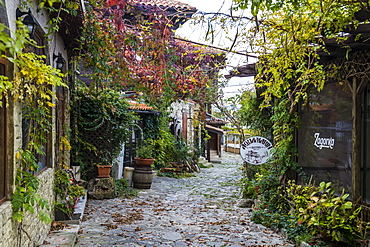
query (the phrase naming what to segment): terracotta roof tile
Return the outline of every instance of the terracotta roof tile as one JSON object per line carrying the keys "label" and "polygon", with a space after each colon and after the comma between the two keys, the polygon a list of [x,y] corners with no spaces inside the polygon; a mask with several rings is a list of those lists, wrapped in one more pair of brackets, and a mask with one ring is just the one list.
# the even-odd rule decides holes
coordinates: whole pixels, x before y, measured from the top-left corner
{"label": "terracotta roof tile", "polygon": [[179,37],[175,37],[176,43],[182,47],[192,51],[198,51],[204,53],[222,54],[226,52],[224,52],[208,46],[206,45],[201,45],[190,42]]}
{"label": "terracotta roof tile", "polygon": [[135,3],[139,4],[155,6],[162,8],[166,8],[171,7],[180,10],[195,10],[196,8],[189,5],[185,3],[179,2],[181,1],[171,0],[139,0],[135,2]]}
{"label": "terracotta roof tile", "polygon": [[142,103],[130,102],[130,109],[135,110],[142,110],[146,111],[153,110],[153,107],[151,107],[147,105]]}
{"label": "terracotta roof tile", "polygon": [[228,122],[223,120],[223,119],[218,118],[209,114],[206,114],[206,123],[209,124],[220,124],[224,125],[228,123]]}

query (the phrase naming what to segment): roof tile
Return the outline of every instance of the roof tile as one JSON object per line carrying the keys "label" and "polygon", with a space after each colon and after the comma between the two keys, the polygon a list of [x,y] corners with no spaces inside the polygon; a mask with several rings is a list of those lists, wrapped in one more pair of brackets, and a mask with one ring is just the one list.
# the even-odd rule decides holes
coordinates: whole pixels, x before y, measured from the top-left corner
{"label": "roof tile", "polygon": [[154,110],[152,109],[154,108],[142,103],[130,102],[130,109],[135,110],[145,110],[143,111]]}
{"label": "roof tile", "polygon": [[138,4],[149,5],[160,7],[162,8],[165,7],[172,7],[176,9],[187,10],[192,10],[197,9],[185,3],[179,2],[181,1],[171,0],[139,0],[135,2]]}

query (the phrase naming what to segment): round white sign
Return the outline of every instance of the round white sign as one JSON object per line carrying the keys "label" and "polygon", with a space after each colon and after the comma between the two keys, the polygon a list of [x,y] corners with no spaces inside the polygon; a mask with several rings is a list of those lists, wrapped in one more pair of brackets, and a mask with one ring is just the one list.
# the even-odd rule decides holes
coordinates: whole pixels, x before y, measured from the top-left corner
{"label": "round white sign", "polygon": [[263,137],[256,136],[246,139],[241,145],[240,150],[240,154],[244,161],[245,161],[250,164],[257,165],[263,164],[267,162],[271,155],[270,152],[271,148],[273,147],[270,141]]}

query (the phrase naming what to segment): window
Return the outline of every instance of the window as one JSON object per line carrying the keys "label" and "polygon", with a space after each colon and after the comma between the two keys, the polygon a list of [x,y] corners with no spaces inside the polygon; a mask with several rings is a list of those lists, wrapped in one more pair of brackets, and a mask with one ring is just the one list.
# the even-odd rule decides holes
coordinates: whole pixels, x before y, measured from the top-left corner
{"label": "window", "polygon": [[46,55],[44,36],[39,30],[36,30],[34,34],[33,38],[37,45],[37,47],[30,45],[29,45],[25,48],[25,52],[32,52],[38,55]]}
{"label": "window", "polygon": [[34,47],[33,46],[34,50],[33,52],[38,55],[43,55],[47,54],[45,52],[45,45],[43,35],[37,30],[36,30],[34,35],[34,39],[36,42],[38,46],[39,47]]}
{"label": "window", "polygon": [[351,171],[352,161],[352,117],[351,112],[352,102],[351,93],[342,86],[337,83],[329,83],[325,85],[323,90],[313,95],[310,100],[308,105],[304,106],[302,113],[301,127],[298,132],[298,153],[299,151],[298,161],[308,177],[312,177],[317,181],[332,181],[340,192],[342,188],[351,195],[352,181],[352,175]]}
{"label": "window", "polygon": [[[6,200],[7,188],[7,110],[5,106],[5,100],[1,99],[2,103],[2,107],[0,109],[0,203],[1,203]],[[0,59],[0,75],[5,75],[6,69],[5,63],[4,61]]]}
{"label": "window", "polygon": [[[38,164],[39,168],[37,172],[39,172],[48,167],[51,161],[51,157],[50,152],[51,145],[49,144],[51,141],[51,134],[48,134],[47,139],[47,141],[44,145],[43,151],[46,155],[39,155],[37,156]],[[29,132],[34,128],[39,129],[37,128],[42,128],[39,126],[35,126],[35,121],[31,121],[23,116],[22,122],[22,135],[23,139],[22,140],[24,150],[26,148],[29,141]],[[27,52],[32,52],[38,55],[44,55],[46,54],[44,45],[45,45],[44,37],[40,31],[38,30],[37,29],[34,35],[34,39],[39,47],[34,47],[32,46],[28,47]],[[37,105],[34,106],[37,107]],[[24,116],[25,114],[22,115]]]}

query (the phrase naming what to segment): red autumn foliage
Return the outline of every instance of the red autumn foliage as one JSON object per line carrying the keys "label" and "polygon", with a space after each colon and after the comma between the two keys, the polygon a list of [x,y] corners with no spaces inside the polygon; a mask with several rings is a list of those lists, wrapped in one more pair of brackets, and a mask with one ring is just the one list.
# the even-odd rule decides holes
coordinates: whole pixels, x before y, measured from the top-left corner
{"label": "red autumn foliage", "polygon": [[95,80],[103,86],[119,86],[121,90],[131,90],[142,91],[154,99],[169,92],[171,98],[191,98],[202,101],[213,84],[215,73],[215,67],[222,57],[214,51],[200,47],[175,39],[173,29],[175,18],[170,18],[168,13],[164,10],[154,6],[146,6],[136,1],[114,0],[106,0],[105,4],[101,5],[97,2],[92,3],[92,7],[87,16],[84,42],[86,51],[84,56],[87,67],[92,67]]}

